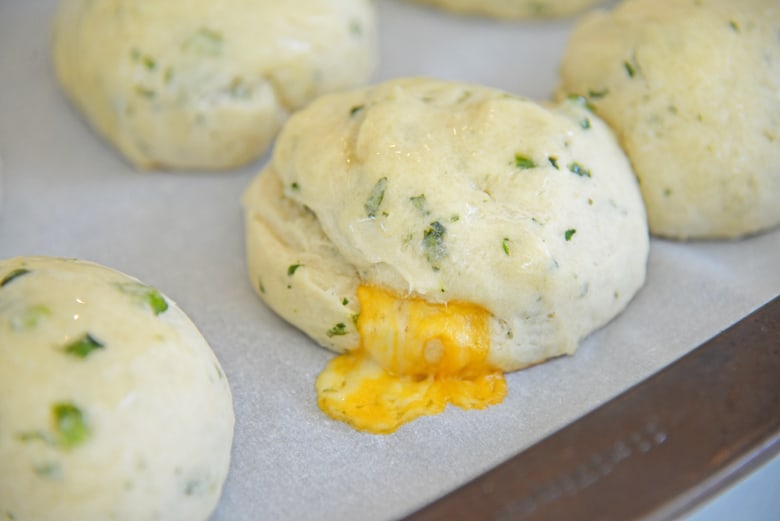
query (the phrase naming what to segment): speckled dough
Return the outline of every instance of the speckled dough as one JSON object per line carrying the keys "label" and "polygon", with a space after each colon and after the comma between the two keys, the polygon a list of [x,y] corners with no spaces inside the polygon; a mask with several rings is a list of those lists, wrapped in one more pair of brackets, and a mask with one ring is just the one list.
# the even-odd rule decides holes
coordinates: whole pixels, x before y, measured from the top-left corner
{"label": "speckled dough", "polygon": [[173,302],[158,291],[112,269],[82,261],[43,257],[27,257],[0,261],[0,517],[17,521],[135,521],[140,520],[205,521],[217,504],[228,471],[234,424],[231,394],[227,380],[214,354],[195,326]]}
{"label": "speckled dough", "polygon": [[582,20],[572,34],[561,69],[560,96],[576,93],[588,96],[598,114],[612,126],[639,176],[652,234],[673,238],[730,238],[758,232],[780,223],[780,39],[780,3],[775,0],[628,0],[611,12],[595,12]]}
{"label": "speckled dough", "polygon": [[53,47],[55,69],[63,89],[92,124],[131,162],[140,168],[223,169],[238,166],[259,156],[268,146],[289,114],[323,93],[359,85],[369,78],[376,60],[376,35],[374,7],[369,0],[297,0],[291,3],[272,0],[61,0],[56,18]]}
{"label": "speckled dough", "polygon": [[[466,301],[481,305],[492,314],[490,358],[497,368],[512,370],[575,350],[580,339],[618,314],[644,282],[648,244],[645,212],[631,168],[607,127],[575,99],[550,109],[500,91],[483,87],[425,79],[398,79],[369,88],[323,97],[291,119],[280,134],[271,163],[245,191],[248,266],[253,286],[273,309],[327,348],[340,352],[357,347],[359,339],[352,320],[360,311],[355,293],[360,283],[382,286],[402,295],[414,294],[433,302]],[[343,335],[329,334],[338,323],[347,325]]]}
{"label": "speckled dough", "polygon": [[570,15],[583,10],[588,7],[603,3],[604,0],[411,0],[418,3],[428,4],[462,14],[473,14],[501,18],[518,18],[553,17]]}

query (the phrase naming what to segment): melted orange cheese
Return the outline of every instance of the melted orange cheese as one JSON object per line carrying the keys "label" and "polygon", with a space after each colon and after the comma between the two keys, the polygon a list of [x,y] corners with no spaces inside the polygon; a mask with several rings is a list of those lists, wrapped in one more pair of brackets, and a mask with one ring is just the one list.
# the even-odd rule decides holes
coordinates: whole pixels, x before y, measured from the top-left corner
{"label": "melted orange cheese", "polygon": [[403,424],[423,415],[439,414],[449,402],[465,409],[480,409],[501,402],[506,395],[506,383],[502,372],[490,366],[487,360],[490,345],[489,312],[475,304],[460,302],[434,304],[417,297],[401,297],[376,287],[360,286],[357,293],[362,308],[356,325],[362,342],[358,348],[333,359],[317,379],[318,404],[323,411],[333,418],[347,423],[359,430],[375,433],[391,433]]}

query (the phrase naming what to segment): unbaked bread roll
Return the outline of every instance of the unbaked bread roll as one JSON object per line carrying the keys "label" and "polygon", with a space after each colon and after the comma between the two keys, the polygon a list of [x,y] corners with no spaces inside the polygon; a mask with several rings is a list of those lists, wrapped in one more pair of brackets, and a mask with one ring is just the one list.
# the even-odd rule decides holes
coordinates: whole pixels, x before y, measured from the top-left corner
{"label": "unbaked bread roll", "polygon": [[516,18],[553,17],[571,15],[587,8],[603,2],[603,0],[412,0],[418,3],[427,4],[462,14],[490,16],[490,17],[511,19]]}
{"label": "unbaked bread roll", "polygon": [[56,17],[53,47],[54,63],[61,86],[94,127],[131,162],[141,168],[223,169],[238,166],[259,156],[267,147],[288,115],[320,94],[361,84],[370,77],[376,57],[376,32],[373,6],[369,0],[299,0],[291,3],[272,0],[61,0]]}
{"label": "unbaked bread roll", "polygon": [[[619,313],[643,284],[648,246],[646,218],[634,175],[608,128],[576,98],[550,109],[500,91],[479,86],[424,79],[398,79],[372,87],[323,97],[290,119],[277,140],[272,161],[244,192],[248,265],[252,283],[268,305],[323,346],[341,353],[367,347],[367,338],[388,325],[367,322],[385,313],[372,305],[383,298],[396,299],[395,310],[411,316],[426,313],[425,304],[449,306],[450,314],[486,315],[485,362],[491,368],[509,372],[575,350],[581,339]],[[443,331],[429,347],[436,352],[440,340],[453,333],[465,347],[467,334]],[[367,299],[371,301],[371,319],[366,316]],[[453,348],[452,356],[471,348]]]}
{"label": "unbaked bread roll", "polygon": [[764,230],[780,223],[780,57],[780,4],[775,0],[628,0],[610,12],[595,12],[582,20],[572,33],[561,69],[560,96],[575,94],[586,95],[598,114],[613,127],[639,178],[652,234],[673,238],[731,238]]}
{"label": "unbaked bread roll", "polygon": [[136,521],[142,519],[194,521],[207,519],[217,503],[228,471],[234,424],[231,393],[220,363],[200,333],[175,303],[155,289],[114,270],[88,262],[46,257],[23,257],[0,261],[0,511],[5,519],[20,521]]}

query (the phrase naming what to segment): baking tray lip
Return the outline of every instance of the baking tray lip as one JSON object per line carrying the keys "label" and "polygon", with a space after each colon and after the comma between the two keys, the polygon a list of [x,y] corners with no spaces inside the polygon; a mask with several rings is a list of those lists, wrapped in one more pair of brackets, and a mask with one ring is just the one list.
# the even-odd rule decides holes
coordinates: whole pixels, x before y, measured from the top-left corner
{"label": "baking tray lip", "polygon": [[[678,359],[599,407],[448,494],[406,517],[406,521],[483,518],[488,519],[609,519],[663,521],[674,519],[688,512],[761,466],[780,452],[780,309],[780,295]],[[750,407],[739,406],[750,399]]]}

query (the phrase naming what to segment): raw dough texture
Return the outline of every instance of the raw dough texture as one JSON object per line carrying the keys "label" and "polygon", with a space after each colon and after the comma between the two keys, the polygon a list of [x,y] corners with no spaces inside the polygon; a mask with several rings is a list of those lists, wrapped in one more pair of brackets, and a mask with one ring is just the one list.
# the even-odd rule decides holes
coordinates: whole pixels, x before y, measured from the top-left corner
{"label": "raw dough texture", "polygon": [[0,516],[17,521],[133,521],[142,520],[189,521],[206,520],[216,506],[228,471],[234,424],[230,388],[218,360],[198,330],[175,303],[154,289],[110,268],[83,261],[46,257],[22,257],[0,261]]}
{"label": "raw dough texture", "polygon": [[583,19],[572,34],[561,69],[560,96],[576,93],[587,96],[597,113],[614,129],[638,176],[647,209],[651,233],[670,238],[730,238],[758,232],[780,223],[780,16],[780,3],[775,0],[628,0],[610,12],[596,11]]}
{"label": "raw dough texture", "polygon": [[242,165],[263,153],[289,115],[320,94],[365,83],[372,72],[376,58],[375,10],[369,0],[298,0],[292,3],[273,0],[62,0],[56,18],[53,47],[55,69],[62,87],[95,128],[120,150],[128,160],[140,168],[221,169]]}
{"label": "raw dough texture", "polygon": [[634,175],[608,127],[586,108],[581,99],[566,101],[551,109],[504,92],[480,86],[411,77],[321,98],[289,120],[276,143],[272,161],[244,192],[248,265],[252,283],[271,308],[325,347],[340,352],[356,348],[360,341],[353,323],[360,310],[355,290],[361,284],[383,287],[399,295],[419,296],[431,302],[461,301],[477,304],[492,313],[490,363],[503,370],[514,370],[576,349],[580,339],[618,314],[644,283],[648,245],[646,217]]}
{"label": "raw dough texture", "polygon": [[524,18],[553,17],[570,15],[581,11],[586,8],[603,2],[603,0],[412,0],[419,3],[428,4],[462,14],[473,15],[480,15],[506,19]]}

